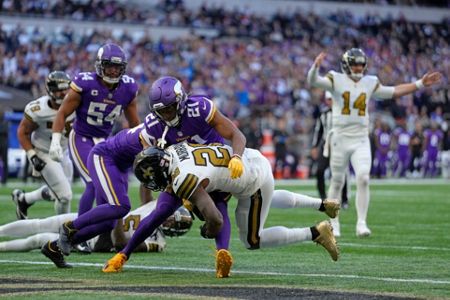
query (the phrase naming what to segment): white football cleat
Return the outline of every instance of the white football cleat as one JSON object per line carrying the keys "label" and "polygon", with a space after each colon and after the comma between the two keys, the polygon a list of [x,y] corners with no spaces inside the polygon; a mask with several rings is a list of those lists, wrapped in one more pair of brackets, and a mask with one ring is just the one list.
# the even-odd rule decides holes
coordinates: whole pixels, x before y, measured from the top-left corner
{"label": "white football cleat", "polygon": [[367,226],[366,222],[362,221],[358,221],[356,227],[356,233],[357,237],[364,238],[362,237],[367,237],[371,235],[371,231]]}

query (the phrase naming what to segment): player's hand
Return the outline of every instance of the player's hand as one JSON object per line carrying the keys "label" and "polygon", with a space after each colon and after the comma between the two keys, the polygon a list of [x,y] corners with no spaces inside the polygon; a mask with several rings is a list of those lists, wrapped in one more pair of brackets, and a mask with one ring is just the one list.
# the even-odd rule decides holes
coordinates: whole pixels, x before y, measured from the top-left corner
{"label": "player's hand", "polygon": [[315,59],[314,63],[317,68],[319,68],[321,65],[323,61],[326,56],[326,52],[321,52]]}
{"label": "player's hand", "polygon": [[244,170],[244,167],[240,156],[236,154],[235,153],[229,162],[228,167],[228,168],[230,171],[231,178],[234,179],[241,177],[242,174]]}
{"label": "player's hand", "polygon": [[61,133],[53,133],[51,142],[49,150],[49,155],[51,159],[56,161],[61,162],[63,158],[63,150],[60,144]]}
{"label": "player's hand", "polygon": [[39,172],[41,172],[44,168],[46,166],[46,162],[39,158],[36,153],[35,150],[32,149],[27,151],[27,156],[32,164],[33,164],[34,169]]}
{"label": "player's hand", "polygon": [[422,82],[425,87],[427,87],[439,82],[441,80],[442,76],[443,75],[439,72],[427,72],[422,78]]}
{"label": "player's hand", "polygon": [[206,223],[200,226],[200,234],[203,238],[207,239],[211,239],[215,237],[212,237],[207,234],[207,233]]}

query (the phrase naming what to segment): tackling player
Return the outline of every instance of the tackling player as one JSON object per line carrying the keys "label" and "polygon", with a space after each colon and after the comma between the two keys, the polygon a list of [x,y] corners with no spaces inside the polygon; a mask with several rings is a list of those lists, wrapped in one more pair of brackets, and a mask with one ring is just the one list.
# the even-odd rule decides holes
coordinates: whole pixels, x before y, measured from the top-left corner
{"label": "tackling player", "polygon": [[16,205],[16,214],[18,219],[27,219],[28,208],[36,202],[42,199],[55,201],[55,210],[57,214],[69,213],[72,196],[71,183],[73,171],[72,164],[67,153],[67,135],[71,129],[71,124],[75,116],[74,114],[68,115],[63,124],[63,133],[60,138],[61,142],[61,150],[62,156],[60,162],[53,161],[49,156],[50,141],[52,136],[51,128],[56,115],[57,111],[69,89],[70,78],[65,72],[59,71],[52,71],[46,78],[45,84],[48,95],[43,96],[27,104],[24,111],[24,116],[19,125],[17,132],[18,139],[27,156],[33,167],[33,174],[40,175],[46,184],[34,191],[25,193],[24,191],[17,189],[13,190],[12,195],[12,199]]}
{"label": "tackling player", "polygon": [[[204,96],[196,95],[187,95],[180,81],[173,77],[165,76],[160,78],[152,84],[149,95],[151,113],[146,117],[144,129],[142,135],[148,145],[157,145],[162,148],[184,141],[200,144],[217,143],[223,143],[225,138],[231,142],[233,154],[227,167],[233,179],[241,176],[243,169],[241,158],[246,142],[245,137],[235,125],[219,111],[211,100]],[[227,208],[228,193],[216,193],[212,194],[217,208],[223,217],[223,226],[216,238],[216,276],[220,278],[228,276],[233,262],[231,254],[228,250],[231,226],[228,215]],[[169,191],[164,191],[159,194],[158,201],[158,206],[155,212],[142,221],[136,233],[127,245],[127,249],[133,249],[141,242],[137,242],[159,226],[176,208],[182,204],[182,199]]]}
{"label": "tackling player", "polygon": [[[369,204],[369,180],[371,164],[371,157],[368,126],[369,125],[368,102],[372,96],[383,99],[391,99],[405,95],[435,84],[439,82],[442,75],[438,72],[426,73],[421,79],[411,83],[406,83],[394,86],[383,86],[377,77],[364,74],[367,68],[367,56],[360,48],[352,48],[344,53],[341,60],[341,73],[333,71],[328,72],[325,77],[319,75],[319,69],[326,55],[326,52],[319,53],[308,73],[307,81],[310,85],[330,91],[333,95],[332,114],[333,129],[329,132],[327,140],[327,149],[329,145],[331,173],[332,175],[328,198],[339,198],[344,183],[345,173],[351,160],[356,176],[356,207],[357,213],[356,236],[361,237],[369,236],[371,232],[367,225],[366,221]],[[335,236],[340,236],[340,229],[339,218],[331,219]]]}

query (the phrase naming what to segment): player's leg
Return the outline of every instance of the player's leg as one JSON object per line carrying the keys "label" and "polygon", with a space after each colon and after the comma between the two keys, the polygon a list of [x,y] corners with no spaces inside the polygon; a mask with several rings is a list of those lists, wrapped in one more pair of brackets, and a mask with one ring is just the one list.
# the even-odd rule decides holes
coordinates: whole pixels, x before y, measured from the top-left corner
{"label": "player's leg", "polygon": [[338,213],[340,207],[339,203],[337,199],[332,200],[328,199],[323,200],[319,198],[316,198],[301,194],[295,193],[285,190],[275,190],[273,193],[273,199],[272,197],[271,207],[276,208],[302,208],[307,207],[315,209],[326,213],[329,217],[334,218]]}
{"label": "player's leg", "polygon": [[356,234],[361,237],[368,236],[372,233],[367,226],[366,222],[370,199],[369,187],[371,154],[370,147],[370,143],[368,137],[358,143],[358,147],[352,155],[351,158],[352,165],[355,171],[356,181],[356,197],[355,204],[357,212],[357,225]]}
{"label": "player's leg", "polygon": [[[346,175],[348,168],[350,156],[352,149],[350,148],[352,141],[350,138],[334,133],[331,138],[330,149],[330,161],[331,177],[329,190],[328,195],[328,199],[338,199],[341,204],[342,201],[341,197]],[[333,227],[334,236],[339,237],[340,235],[340,227],[339,218],[338,216],[330,221]]]}
{"label": "player's leg", "polygon": [[58,233],[39,233],[41,234],[36,234],[23,239],[18,239],[4,242],[0,242],[0,252],[17,251],[30,251],[35,249],[39,249],[46,243],[50,240],[58,239]]}
{"label": "player's leg", "polygon": [[131,206],[128,196],[128,174],[118,169],[113,160],[106,157],[92,153],[89,155],[88,168],[93,184],[97,187],[95,196],[97,200],[97,206],[91,210],[80,216],[72,222],[72,226],[75,231],[70,241],[75,244],[85,241],[99,234],[113,229],[117,219],[124,217],[129,211]]}
{"label": "player's leg", "polygon": [[171,193],[165,192],[160,192],[157,202],[156,209],[151,212],[148,216],[141,220],[135,232],[127,244],[126,247],[110,259],[106,263],[102,270],[106,273],[113,273],[121,271],[124,265],[129,258],[131,254],[138,245],[145,241],[151,233],[155,231],[158,226],[159,226],[183,204],[181,200],[178,197]]}
{"label": "player's leg", "polygon": [[30,235],[39,233],[50,232],[57,233],[60,227],[64,222],[74,220],[77,216],[76,212],[69,214],[63,214],[49,217],[42,219],[36,219],[20,220],[13,222],[0,226],[0,236],[22,237]]}
{"label": "player's leg", "polygon": [[86,137],[76,134],[73,129],[69,135],[69,150],[70,156],[81,177],[85,184],[85,189],[80,199],[78,210],[78,214],[81,215],[88,211],[92,208],[95,197],[95,189],[91,179],[87,165],[89,153],[96,143],[90,138]]}
{"label": "player's leg", "polygon": [[42,170],[41,174],[43,179],[46,183],[49,188],[50,193],[52,198],[55,202],[55,212],[58,214],[70,213],[70,206],[72,198],[72,191],[71,186],[69,180],[66,176],[62,164],[53,160],[46,154],[39,155],[46,163],[46,167]]}
{"label": "player's leg", "polygon": [[317,182],[317,187],[320,197],[322,200],[326,199],[325,182],[325,172],[326,170],[329,166],[329,158],[326,157],[325,158],[321,152],[317,161],[317,170],[316,174]]}

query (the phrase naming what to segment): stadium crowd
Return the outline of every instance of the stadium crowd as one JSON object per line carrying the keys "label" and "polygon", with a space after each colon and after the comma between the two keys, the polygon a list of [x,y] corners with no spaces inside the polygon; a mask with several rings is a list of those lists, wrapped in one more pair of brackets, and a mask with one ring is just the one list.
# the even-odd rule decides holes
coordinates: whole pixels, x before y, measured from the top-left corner
{"label": "stadium crowd", "polygon": [[130,22],[183,27],[187,26],[218,29],[221,35],[215,39],[195,36],[172,40],[165,39],[155,40],[148,34],[138,39],[126,31],[118,38],[109,31],[94,31],[81,33],[70,27],[48,32],[40,28],[28,29],[19,26],[0,30],[0,53],[2,60],[0,83],[32,92],[34,98],[46,92],[42,83],[50,70],[63,70],[72,75],[80,71],[92,69],[92,62],[96,51],[106,40],[121,44],[129,56],[128,73],[139,81],[140,89],[139,98],[141,118],[148,112],[146,105],[148,88],[155,79],[162,75],[170,74],[182,79],[185,86],[193,93],[204,93],[213,99],[224,114],[233,119],[247,136],[248,147],[260,148],[264,129],[273,129],[276,154],[285,153],[286,161],[282,163],[290,166],[291,173],[286,173],[284,177],[295,176],[298,164],[307,165],[313,122],[319,114],[323,99],[323,91],[307,87],[306,74],[316,54],[327,48],[329,52],[323,68],[339,70],[339,60],[344,50],[356,46],[363,48],[369,58],[368,74],[377,74],[383,84],[394,85],[403,82],[412,82],[419,78],[428,70],[438,70],[445,74],[440,88],[424,90],[392,101],[378,102],[369,109],[372,121],[382,118],[392,130],[397,126],[395,120],[405,118],[408,130],[413,131],[418,127],[428,128],[433,120],[445,131],[444,140],[440,142],[441,150],[449,150],[449,136],[445,121],[450,116],[450,91],[448,81],[450,72],[449,19],[437,24],[411,23],[402,18],[383,19],[376,15],[357,18],[344,11],[325,16],[296,11],[289,14],[276,13],[272,16],[260,16],[245,10],[228,11],[220,7],[202,7],[197,11],[188,11],[181,1],[162,1],[158,7],[142,9],[112,1],[3,1],[3,13],[13,15],[18,13],[36,16],[69,18],[77,21],[92,20],[112,22]]}

